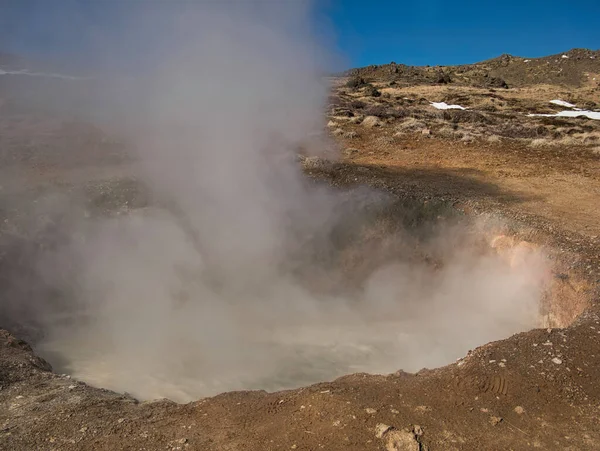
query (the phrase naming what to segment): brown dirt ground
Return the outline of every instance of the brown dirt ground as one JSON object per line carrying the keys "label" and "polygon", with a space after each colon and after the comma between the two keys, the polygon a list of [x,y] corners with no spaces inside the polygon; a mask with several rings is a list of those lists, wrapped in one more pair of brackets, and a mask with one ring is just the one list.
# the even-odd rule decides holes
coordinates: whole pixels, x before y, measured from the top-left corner
{"label": "brown dirt ground", "polygon": [[344,159],[308,170],[311,176],[328,178],[335,185],[368,183],[405,197],[444,199],[469,214],[491,213],[505,218],[513,228],[505,231],[521,239],[550,246],[557,256],[556,271],[565,273],[566,281],[556,289],[567,327],[534,330],[476,348],[455,364],[410,375],[401,371],[388,376],[357,374],[305,388],[276,393],[259,391],[227,393],[181,406],[169,401],[139,402],[130,397],[87,386],[64,375],[53,374],[48,364],[35,356],[29,346],[6,331],[0,331],[0,450],[78,450],[82,449],[309,450],[512,450],[535,449],[600,450],[600,312],[596,303],[600,266],[600,211],[597,198],[600,193],[600,157],[581,147],[534,148],[519,141],[465,143],[412,133],[391,139],[393,131],[388,124],[371,129],[347,122],[345,131],[359,130],[358,138],[339,138],[342,147],[358,149],[344,152]]}

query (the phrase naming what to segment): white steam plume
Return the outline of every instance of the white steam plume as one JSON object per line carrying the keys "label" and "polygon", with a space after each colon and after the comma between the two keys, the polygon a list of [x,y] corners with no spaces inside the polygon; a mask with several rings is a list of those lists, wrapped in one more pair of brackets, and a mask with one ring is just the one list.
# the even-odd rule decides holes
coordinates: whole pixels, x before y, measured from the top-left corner
{"label": "white steam plume", "polygon": [[[94,384],[148,398],[165,396],[181,402],[232,389],[282,389],[358,371],[390,372],[400,368],[411,370],[448,363],[478,344],[535,326],[540,288],[538,281],[541,260],[515,269],[498,257],[434,245],[444,260],[444,267],[435,271],[408,256],[408,235],[395,229],[365,247],[360,244],[369,230],[337,249],[338,230],[359,204],[338,192],[311,184],[304,178],[294,158],[297,147],[322,128],[326,88],[319,78],[319,57],[310,38],[310,11],[304,2],[213,2],[188,4],[164,14],[133,14],[120,35],[125,50],[148,39],[158,50],[145,56],[131,82],[104,86],[90,108],[135,143],[139,175],[157,203],[129,215],[103,219],[72,221],[73,239],[37,262],[45,283],[71,293],[67,307],[44,306],[41,321],[47,334],[38,347],[59,369]],[[357,260],[369,263],[367,271],[345,272],[344,263]],[[452,230],[438,236],[443,243],[468,243]],[[118,48],[110,46],[105,60],[125,61]],[[367,202],[390,202],[367,191]]]}

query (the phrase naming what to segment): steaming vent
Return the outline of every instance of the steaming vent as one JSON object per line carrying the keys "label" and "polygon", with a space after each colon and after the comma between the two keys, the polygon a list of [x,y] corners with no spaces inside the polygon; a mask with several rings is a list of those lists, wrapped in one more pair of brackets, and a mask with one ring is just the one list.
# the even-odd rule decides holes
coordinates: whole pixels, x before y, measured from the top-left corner
{"label": "steaming vent", "polygon": [[[320,151],[331,146],[322,134],[327,87],[320,76],[324,51],[313,38],[307,2],[258,2],[195,2],[172,11],[135,10],[121,16],[112,35],[92,39],[102,43],[102,65],[113,71],[71,91],[64,83],[31,103],[71,111],[122,139],[124,158],[116,158],[111,138],[75,140],[36,157],[34,170],[15,162],[15,180],[3,180],[0,276],[2,322],[32,341],[37,351],[58,371],[95,385],[147,399],[164,397],[183,402],[229,390],[255,389],[276,390],[300,386],[356,372],[387,373],[401,369],[412,371],[450,363],[478,345],[542,325],[569,321],[575,313],[544,307],[549,283],[549,266],[541,249],[498,236],[497,227],[455,215],[444,204],[407,201],[365,187],[342,191],[306,178],[295,157],[299,147]],[[40,186],[22,186],[41,174],[46,177]],[[43,139],[54,139],[50,125]],[[69,138],[62,127],[59,138]]]}

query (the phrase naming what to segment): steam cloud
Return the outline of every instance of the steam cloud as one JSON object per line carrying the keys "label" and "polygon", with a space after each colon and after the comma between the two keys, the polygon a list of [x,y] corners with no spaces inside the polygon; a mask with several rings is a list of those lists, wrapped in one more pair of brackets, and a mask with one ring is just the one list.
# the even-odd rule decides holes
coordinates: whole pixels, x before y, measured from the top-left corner
{"label": "steam cloud", "polygon": [[[45,333],[37,348],[57,369],[96,385],[146,398],[166,397],[182,402],[228,390],[289,388],[356,372],[392,372],[401,368],[411,371],[449,363],[472,347],[535,326],[544,262],[534,254],[515,266],[493,254],[481,252],[461,227],[441,228],[422,245],[444,262],[437,270],[413,257],[414,238],[407,232],[365,211],[364,203],[385,211],[394,200],[366,189],[346,193],[306,180],[294,158],[298,146],[325,147],[324,138],[314,139],[321,132],[327,88],[319,76],[321,54],[312,38],[310,10],[303,2],[257,3],[210,2],[153,13],[138,11],[124,24],[119,47],[101,40],[105,68],[111,61],[134,77],[125,82],[100,84],[85,109],[106,127],[126,135],[136,148],[136,173],[152,193],[153,205],[124,215],[89,219],[69,200],[58,198],[38,209],[65,212],[61,242],[36,262],[39,282],[61,294],[60,301],[31,303],[28,313],[36,317]],[[125,63],[137,44],[154,47],[137,66]]]}

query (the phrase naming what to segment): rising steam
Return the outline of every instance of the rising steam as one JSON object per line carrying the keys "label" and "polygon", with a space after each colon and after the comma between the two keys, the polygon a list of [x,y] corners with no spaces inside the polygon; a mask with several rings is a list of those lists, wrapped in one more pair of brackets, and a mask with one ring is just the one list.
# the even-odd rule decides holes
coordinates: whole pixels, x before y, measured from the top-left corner
{"label": "rising steam", "polygon": [[[97,217],[70,199],[53,198],[36,209],[64,213],[59,236],[35,263],[36,282],[60,294],[58,301],[29,303],[28,314],[35,316],[45,334],[36,347],[57,369],[96,385],[146,398],[168,397],[180,402],[233,389],[283,389],[356,372],[391,372],[401,368],[412,371],[451,362],[473,347],[536,325],[543,260],[532,254],[515,266],[490,252],[483,252],[460,226],[439,228],[420,244],[422,252],[436,255],[443,264],[434,266],[415,257],[416,239],[385,216],[394,200],[366,189],[343,193],[305,179],[295,158],[299,147],[326,148],[326,141],[320,138],[327,88],[319,76],[323,54],[313,42],[309,8],[302,2],[284,2],[270,9],[277,2],[213,2],[188,4],[168,11],[137,11],[122,17],[118,45],[109,37],[99,40],[103,68],[116,67],[129,77],[103,79],[80,105],[107,129],[126,136],[136,158],[132,170],[150,193],[150,205],[119,215]],[[144,50],[142,59],[133,59],[138,43]]]}

